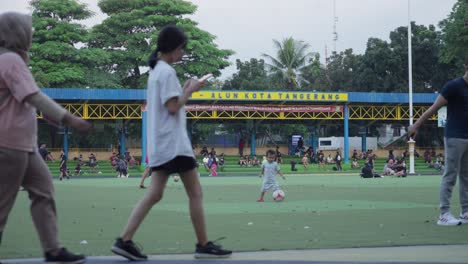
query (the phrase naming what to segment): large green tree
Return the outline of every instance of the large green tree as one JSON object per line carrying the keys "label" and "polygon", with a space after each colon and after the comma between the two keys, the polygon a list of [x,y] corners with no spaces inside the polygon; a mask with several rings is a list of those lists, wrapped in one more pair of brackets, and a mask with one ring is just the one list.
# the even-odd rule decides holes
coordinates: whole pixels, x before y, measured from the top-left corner
{"label": "large green tree", "polygon": [[320,62],[320,56],[317,52],[313,57],[310,58],[308,65],[301,70],[302,82],[301,86],[303,90],[327,91],[330,91],[332,88],[330,82],[331,82],[328,74],[326,66]]}
{"label": "large green tree", "polygon": [[99,0],[99,8],[108,16],[101,24],[94,26],[90,46],[102,48],[110,54],[112,63],[103,66],[107,72],[112,73],[118,78],[121,85],[128,88],[141,88],[146,86],[147,74],[147,63],[149,55],[156,47],[156,39],[160,29],[165,25],[174,24],[184,29],[189,38],[189,42],[186,48],[186,54],[180,64],[175,65],[180,77],[200,76],[210,72],[219,77],[221,70],[229,65],[227,58],[234,52],[227,50],[219,49],[214,42],[215,36],[198,28],[197,23],[185,17],[196,12],[196,6],[187,1],[179,0]]}
{"label": "large green tree", "polygon": [[273,40],[274,45],[277,51],[276,56],[265,54],[262,55],[270,62],[267,65],[275,81],[280,83],[285,89],[289,90],[300,89],[301,80],[301,71],[306,65],[313,53],[309,52],[310,45],[302,41],[296,40],[290,37],[281,41]]}
{"label": "large green tree", "polygon": [[444,20],[439,23],[439,25],[442,31],[442,37],[444,44],[442,48],[442,53],[439,59],[444,63],[455,65],[456,69],[452,74],[452,77],[457,74],[461,74],[463,71],[462,65],[465,59],[468,58],[468,0],[458,0],[455,4],[449,16]]}
{"label": "large green tree", "polygon": [[360,89],[359,70],[361,66],[362,60],[362,56],[354,54],[352,49],[346,49],[345,51],[338,53],[333,53],[331,57],[329,58],[327,63],[326,72],[328,79],[330,83],[330,89],[334,91],[359,91]]}
{"label": "large green tree", "polygon": [[268,76],[268,73],[266,69],[264,60],[260,59],[260,60],[251,57],[250,61],[243,62],[238,59],[236,61],[237,73],[234,73],[230,79],[225,81],[223,86],[223,90],[269,90],[273,88],[272,84]]}
{"label": "large green tree", "polygon": [[[88,33],[86,28],[78,22],[93,16],[85,4],[82,4],[75,0],[32,0],[30,3],[33,10],[33,25],[34,29],[33,40],[33,44],[31,50],[31,61],[32,71],[39,85],[43,87],[85,87],[90,86],[95,87],[95,84],[90,76],[95,76],[99,74],[99,70],[98,65],[110,62],[104,50],[96,49],[88,49],[85,44],[87,41]],[[99,79],[103,86],[108,86],[108,84]]]}

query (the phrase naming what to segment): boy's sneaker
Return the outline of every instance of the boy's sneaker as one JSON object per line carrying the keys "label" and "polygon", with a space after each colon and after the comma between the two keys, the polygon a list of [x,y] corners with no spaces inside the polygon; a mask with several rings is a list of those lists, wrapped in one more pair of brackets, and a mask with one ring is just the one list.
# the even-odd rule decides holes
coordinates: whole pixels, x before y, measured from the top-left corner
{"label": "boy's sneaker", "polygon": [[141,253],[140,249],[135,245],[133,241],[129,240],[130,241],[124,241],[120,238],[117,238],[114,244],[111,249],[112,252],[116,254],[126,258],[132,261],[134,261],[147,260],[147,256]]}
{"label": "boy's sneaker", "polygon": [[468,212],[466,212],[460,215],[460,220],[462,224],[468,224]]}
{"label": "boy's sneaker", "polygon": [[221,246],[210,241],[204,246],[202,246],[198,244],[196,245],[196,249],[194,257],[198,259],[199,258],[228,258],[232,255],[232,251],[226,250],[224,250]]}
{"label": "boy's sneaker", "polygon": [[450,212],[446,212],[446,213],[440,215],[438,219],[437,224],[443,226],[452,226],[461,225],[462,222],[458,219],[455,218]]}
{"label": "boy's sneaker", "polygon": [[264,202],[264,199],[260,198],[256,201],[259,202]]}
{"label": "boy's sneaker", "polygon": [[80,264],[86,262],[86,259],[84,255],[77,255],[70,252],[65,248],[61,248],[59,252],[56,256],[53,256],[50,252],[46,252],[45,255],[45,262],[64,263]]}

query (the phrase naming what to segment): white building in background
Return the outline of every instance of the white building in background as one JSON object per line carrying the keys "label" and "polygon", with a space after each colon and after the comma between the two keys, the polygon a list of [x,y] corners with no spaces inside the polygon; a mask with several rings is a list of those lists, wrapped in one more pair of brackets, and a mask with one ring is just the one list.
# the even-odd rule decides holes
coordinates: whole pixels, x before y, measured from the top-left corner
{"label": "white building in background", "polygon": [[[344,137],[319,137],[318,148],[320,150],[334,150],[339,149],[343,150],[344,148]],[[349,137],[349,150],[352,151],[355,149],[359,151],[361,151],[362,147],[362,138],[360,137]],[[377,137],[366,137],[366,149],[377,149]]]}
{"label": "white building in background", "polygon": [[377,128],[377,129],[379,133],[378,142],[377,142],[379,145],[384,147],[392,143],[396,140],[400,139],[401,137],[405,135],[406,131],[405,127],[401,126],[397,126],[390,124],[384,124]]}

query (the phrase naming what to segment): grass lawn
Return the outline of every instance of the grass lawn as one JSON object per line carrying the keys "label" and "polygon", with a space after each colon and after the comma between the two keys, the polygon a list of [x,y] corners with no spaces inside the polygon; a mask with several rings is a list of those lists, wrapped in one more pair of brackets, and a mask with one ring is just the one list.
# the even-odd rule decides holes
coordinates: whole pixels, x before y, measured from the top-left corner
{"label": "grass lawn", "polygon": [[[270,192],[265,203],[257,203],[261,181],[258,177],[202,177],[209,236],[213,239],[226,236],[222,243],[224,247],[239,251],[387,246],[442,244],[468,244],[468,225],[453,227],[439,227],[434,223],[438,212],[438,192],[440,176],[416,176],[405,178],[361,179],[357,176],[289,176],[286,180],[278,179],[286,194],[286,201],[278,203],[272,201]],[[59,215],[60,237],[67,248],[90,255],[110,255],[110,246],[119,234],[136,202],[140,199],[145,191],[137,188],[139,179],[102,178],[98,179],[86,178],[60,182],[55,181],[57,203]],[[142,244],[146,254],[166,253],[189,253],[194,251],[195,237],[189,220],[187,199],[181,183],[170,181],[162,202],[154,207],[139,230],[134,240]],[[9,218],[0,249],[0,257],[7,258],[40,257],[42,253],[30,218],[27,192],[20,192],[15,206]],[[453,214],[459,215],[458,189],[456,185],[453,200]],[[86,239],[87,245],[79,244]]]}

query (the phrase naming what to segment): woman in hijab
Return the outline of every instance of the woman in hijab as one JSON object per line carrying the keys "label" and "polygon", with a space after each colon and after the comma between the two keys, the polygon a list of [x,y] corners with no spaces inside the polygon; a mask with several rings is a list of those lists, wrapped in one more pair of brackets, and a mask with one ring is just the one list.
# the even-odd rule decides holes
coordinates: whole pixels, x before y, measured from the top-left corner
{"label": "woman in hijab", "polygon": [[12,12],[0,14],[0,156],[0,227],[0,240],[10,212],[21,186],[28,192],[31,203],[31,214],[43,249],[46,262],[73,263],[85,263],[85,256],[73,254],[63,247],[58,240],[57,220],[52,177],[48,168],[38,151],[37,142],[37,110],[41,111],[45,117],[53,122],[69,126],[81,132],[87,131],[92,127],[87,121],[74,116],[40,91],[28,67],[28,52],[31,46],[32,36],[32,21],[30,16]]}

